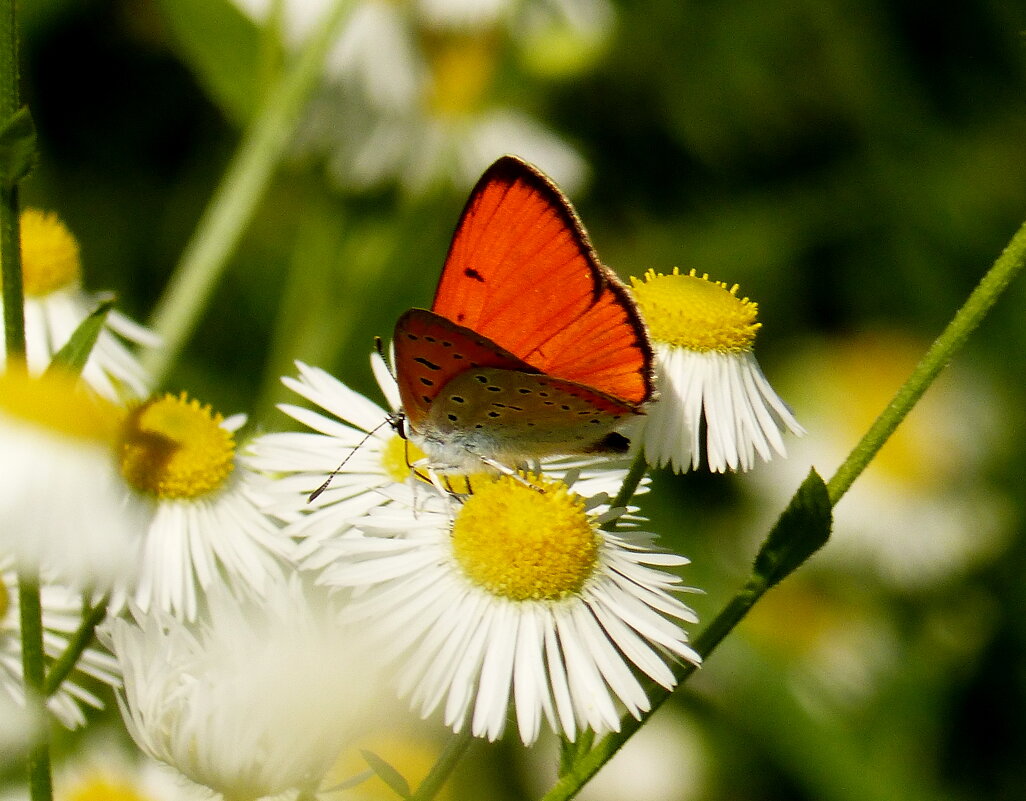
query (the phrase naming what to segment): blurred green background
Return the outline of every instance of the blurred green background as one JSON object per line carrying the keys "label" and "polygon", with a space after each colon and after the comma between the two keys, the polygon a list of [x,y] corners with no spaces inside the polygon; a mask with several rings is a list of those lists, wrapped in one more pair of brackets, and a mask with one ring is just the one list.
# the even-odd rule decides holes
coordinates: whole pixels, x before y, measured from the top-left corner
{"label": "blurred green background", "polygon": [[[473,139],[477,119],[513,111],[549,139],[537,161],[569,190],[603,260],[625,276],[680,266],[734,284],[761,305],[760,362],[809,431],[787,460],[762,464],[749,475],[657,475],[644,507],[654,529],[695,562],[683,575],[706,593],[690,599],[704,621],[724,604],[742,579],[761,535],[812,464],[827,477],[1026,217],[1026,4],[1019,2],[676,0],[606,4],[593,0],[407,3],[364,0],[360,5],[386,7],[416,56],[375,42],[361,70],[331,72],[166,387],[187,390],[226,413],[248,412],[255,431],[282,428],[278,379],[298,357],[326,368],[363,392],[376,393],[367,362],[374,335],[385,337],[404,308],[428,305],[471,174],[505,152],[521,152],[516,125]],[[838,509],[837,541],[779,588],[582,798],[650,801],[798,799],[1020,799],[1026,797],[1026,543],[1023,533],[1023,410],[1026,399],[1026,288],[1014,285],[879,462]],[[81,240],[88,287],[116,291],[123,312],[147,321],[248,121],[290,58],[287,34],[260,26],[222,0],[23,0],[23,89],[39,130],[40,165],[23,189],[23,203],[57,211]],[[478,748],[458,777],[454,798],[523,799],[540,794],[539,759],[511,744]],[[355,180],[353,149],[362,143],[381,179]],[[424,83],[403,95],[404,66]],[[424,181],[410,181],[411,165],[429,163]],[[390,134],[376,141],[367,132],[379,122]],[[513,763],[519,778],[497,778]]]}

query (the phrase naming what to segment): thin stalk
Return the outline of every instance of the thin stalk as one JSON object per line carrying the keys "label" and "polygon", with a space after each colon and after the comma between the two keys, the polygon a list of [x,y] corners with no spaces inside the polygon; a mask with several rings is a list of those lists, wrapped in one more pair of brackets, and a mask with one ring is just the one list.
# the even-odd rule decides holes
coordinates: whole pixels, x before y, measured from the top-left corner
{"label": "thin stalk", "polygon": [[410,796],[408,801],[429,801],[434,798],[447,780],[472,741],[472,737],[468,727],[450,738],[438,760],[414,793]]}
{"label": "thin stalk", "polygon": [[162,339],[162,346],[143,354],[143,364],[153,377],[155,387],[163,383],[192,333],[258,204],[262,199],[301,119],[303,109],[321,77],[325,59],[352,5],[352,0],[336,0],[321,24],[317,25],[296,62],[269,91],[263,105],[249,125],[236,152],[200,220],[153,314],[150,325]]}
{"label": "thin stalk", "polygon": [[[839,501],[936,377],[982,320],[1004,290],[1026,264],[1026,224],[1024,224],[924,356],[904,384],[828,483],[827,491],[832,508]],[[657,686],[649,694],[653,705],[641,720],[627,717],[620,732],[608,734],[590,751],[579,758],[540,801],[567,801],[575,796],[589,779],[604,765],[673,693]],[[770,586],[766,578],[753,572],[743,587],[693,642],[694,648],[705,660],[725,637],[735,628]],[[673,666],[678,688],[696,669],[690,662]]]}
{"label": "thin stalk", "polygon": [[648,467],[643,452],[640,448],[617,495],[611,503],[611,508],[622,508],[628,504],[640,485]]}
{"label": "thin stalk", "polygon": [[109,595],[94,606],[84,610],[83,619],[79,627],[73,635],[64,651],[58,659],[54,661],[46,675],[43,689],[45,696],[49,697],[59,689],[63,681],[73,669],[81,655],[93,640],[96,628],[106,617]]}
{"label": "thin stalk", "polygon": [[832,504],[836,504],[846,492],[934,380],[984,318],[1001,294],[1026,264],[1026,223],[1024,223],[948,325],[933,343],[906,381],[826,485]]}

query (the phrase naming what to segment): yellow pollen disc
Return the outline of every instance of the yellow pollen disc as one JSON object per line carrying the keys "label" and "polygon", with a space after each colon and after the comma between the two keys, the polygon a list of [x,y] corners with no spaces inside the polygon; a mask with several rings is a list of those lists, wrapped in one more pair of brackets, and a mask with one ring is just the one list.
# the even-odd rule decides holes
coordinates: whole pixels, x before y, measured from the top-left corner
{"label": "yellow pollen disc", "polygon": [[23,366],[12,366],[0,378],[0,413],[64,436],[112,445],[124,414],[118,407],[88,391],[76,376],[63,371],[51,370],[38,377],[29,376]]}
{"label": "yellow pollen disc", "polygon": [[29,297],[43,297],[55,291],[79,283],[81,276],[81,267],[78,244],[73,235],[54,213],[45,213],[36,209],[26,209],[20,216],[22,269],[25,295]]}
{"label": "yellow pollen disc", "polygon": [[598,559],[600,540],[579,496],[572,493],[565,484],[531,476],[532,488],[506,475],[479,487],[460,509],[453,526],[452,543],[455,558],[471,581],[495,595],[515,601],[540,600],[553,601],[578,593],[595,570]]}
{"label": "yellow pollen disc", "polygon": [[71,790],[63,794],[64,801],[150,801],[149,796],[142,794],[126,779],[119,779],[107,776],[95,775],[87,778]]}
{"label": "yellow pollen disc", "polygon": [[130,413],[123,429],[119,449],[121,471],[127,481],[139,491],[163,499],[189,499],[201,496],[220,488],[233,470],[235,445],[232,433],[221,426],[222,417],[183,392],[177,397],[169,394],[141,405]]}
{"label": "yellow pollen disc", "polygon": [[739,353],[750,351],[761,323],[756,322],[758,305],[747,298],[737,298],[738,285],[728,287],[725,283],[709,281],[707,274],[699,278],[693,270],[685,276],[675,268],[670,276],[649,270],[642,280],[632,277],[632,292],[654,342],[701,352]]}

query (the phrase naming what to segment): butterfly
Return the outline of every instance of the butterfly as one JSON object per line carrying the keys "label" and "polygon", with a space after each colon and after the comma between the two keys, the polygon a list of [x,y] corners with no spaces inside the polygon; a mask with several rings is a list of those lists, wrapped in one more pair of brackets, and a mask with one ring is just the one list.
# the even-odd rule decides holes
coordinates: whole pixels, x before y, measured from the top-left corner
{"label": "butterfly", "polygon": [[473,189],[457,224],[430,311],[414,308],[401,315],[394,330],[394,365],[401,401],[398,430],[425,451],[430,462],[445,469],[481,470],[481,462],[504,470],[548,456],[626,452],[629,441],[615,429],[640,413],[653,394],[652,350],[644,324],[630,295],[612,271],[599,261],[574,210],[557,186],[536,168],[518,158],[505,155],[488,168]]}

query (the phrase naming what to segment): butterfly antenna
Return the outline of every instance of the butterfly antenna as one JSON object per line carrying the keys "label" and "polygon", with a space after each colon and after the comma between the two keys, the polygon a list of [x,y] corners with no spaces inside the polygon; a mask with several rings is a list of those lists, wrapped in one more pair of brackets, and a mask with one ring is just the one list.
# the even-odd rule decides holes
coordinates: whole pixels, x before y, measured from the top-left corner
{"label": "butterfly antenna", "polygon": [[392,421],[391,415],[368,432],[339,464],[335,469],[330,472],[324,482],[308,496],[307,503],[311,503],[315,500],[329,487],[335,476],[339,474],[342,469],[357,451],[377,432],[385,425],[394,425]]}

